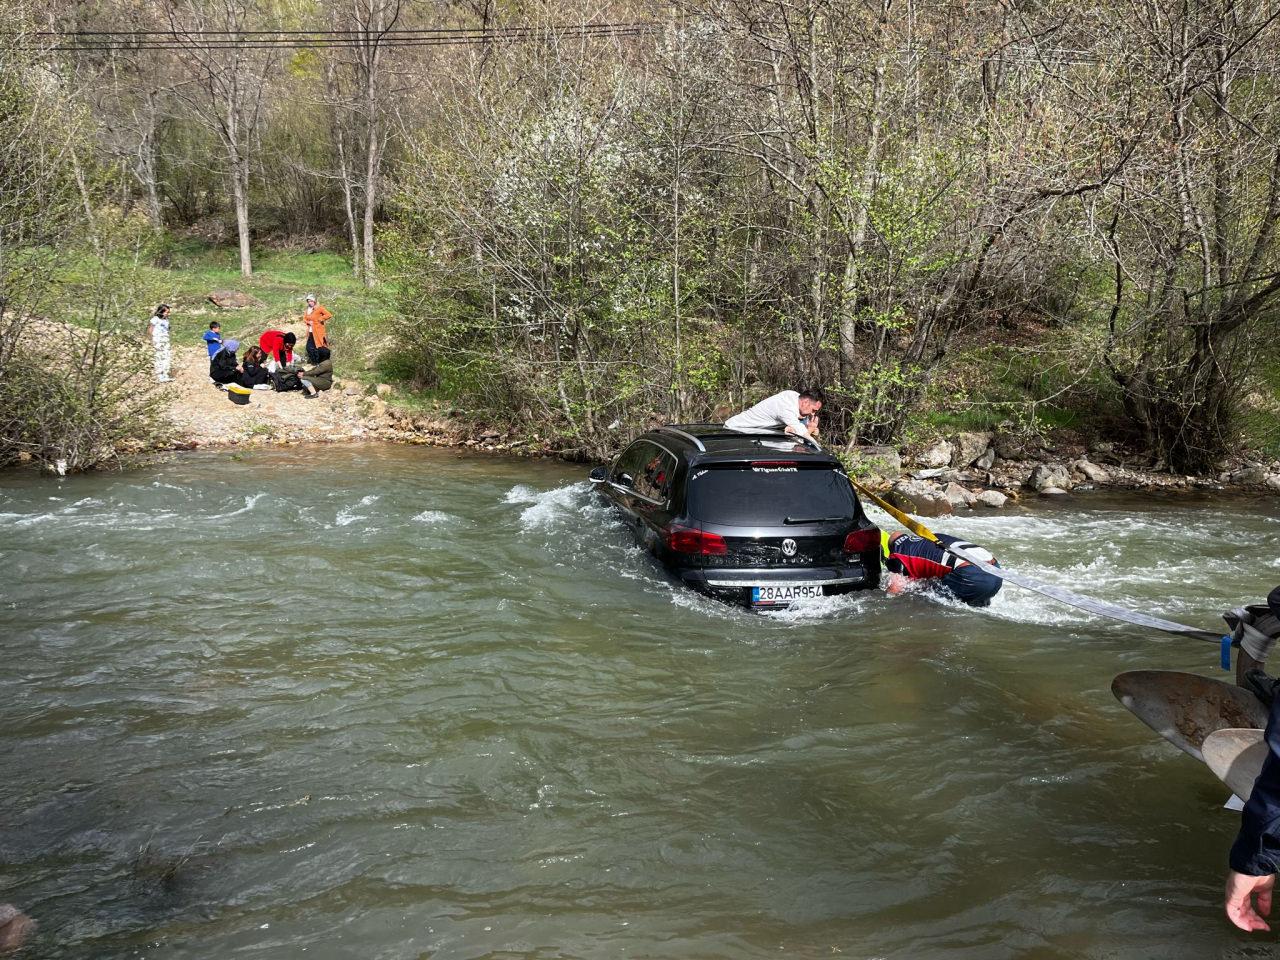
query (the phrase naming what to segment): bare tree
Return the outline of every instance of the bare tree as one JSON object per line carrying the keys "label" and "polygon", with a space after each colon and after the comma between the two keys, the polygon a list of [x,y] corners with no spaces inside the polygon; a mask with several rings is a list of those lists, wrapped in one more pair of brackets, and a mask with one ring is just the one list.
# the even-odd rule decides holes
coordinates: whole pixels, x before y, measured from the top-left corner
{"label": "bare tree", "polygon": [[[258,25],[253,16],[259,7],[250,0],[168,0],[166,11],[173,40],[182,48],[176,62],[186,81],[174,84],[174,95],[188,107],[192,116],[215,135],[224,152],[236,219],[241,275],[252,276],[250,205],[250,182],[254,155],[260,143],[261,128],[265,120],[269,80],[276,67],[276,51],[261,44],[245,44],[245,32]],[[218,31],[216,43],[210,41],[208,31]]]}
{"label": "bare tree", "polygon": [[375,225],[382,183],[383,164],[392,124],[395,94],[387,62],[393,49],[387,45],[388,32],[395,29],[401,18],[405,0],[335,0],[329,17],[334,29],[342,31],[350,40],[340,47],[341,55],[325,65],[326,94],[333,117],[334,145],[353,257],[353,269],[370,287],[376,284]]}
{"label": "bare tree", "polygon": [[1129,160],[1109,188],[1086,207],[1086,222],[1108,275],[1110,299],[1097,307],[1107,320],[1103,362],[1122,392],[1129,419],[1154,453],[1178,471],[1207,470],[1235,441],[1235,417],[1246,376],[1264,335],[1274,333],[1274,313],[1280,302],[1280,129],[1273,97],[1274,73],[1280,54],[1280,11],[1271,3],[1247,8],[1220,2],[1172,7],[1152,0],[1118,0],[1107,19],[1097,25],[1096,55],[1110,64],[1105,79],[1091,88],[1094,113],[1109,139],[1130,142]]}

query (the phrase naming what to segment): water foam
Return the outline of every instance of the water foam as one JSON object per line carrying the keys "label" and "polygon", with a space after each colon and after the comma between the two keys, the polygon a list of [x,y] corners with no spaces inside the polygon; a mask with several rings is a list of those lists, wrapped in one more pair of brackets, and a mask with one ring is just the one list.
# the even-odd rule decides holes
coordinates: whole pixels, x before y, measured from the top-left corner
{"label": "water foam", "polygon": [[259,493],[250,495],[244,497],[243,506],[229,513],[212,517],[209,519],[220,521],[229,519],[246,514],[252,511],[258,502],[268,495],[265,493]]}
{"label": "water foam", "polygon": [[431,525],[441,525],[450,523],[456,521],[458,518],[444,511],[432,510],[425,510],[414,516],[412,520],[419,523]]}
{"label": "water foam", "polygon": [[530,503],[535,502],[540,495],[534,488],[524,484],[519,484],[510,488],[504,497],[504,502],[508,504],[513,504]]}
{"label": "water foam", "polygon": [[552,526],[566,519],[602,517],[607,508],[591,496],[591,484],[586,481],[581,481],[532,495],[527,487],[519,485],[507,493],[506,503],[531,503],[521,512],[520,523],[524,529]]}
{"label": "water foam", "polygon": [[367,519],[367,517],[357,512],[360,508],[370,506],[380,498],[376,495],[366,495],[355,506],[341,508],[335,519],[335,526],[347,526],[357,521]]}
{"label": "water foam", "polygon": [[760,612],[770,619],[788,623],[799,623],[817,620],[835,619],[850,616],[856,616],[866,613],[871,602],[883,602],[883,598],[878,591],[865,591],[857,594],[851,593],[801,600],[793,603],[785,609],[774,611],[765,610]]}

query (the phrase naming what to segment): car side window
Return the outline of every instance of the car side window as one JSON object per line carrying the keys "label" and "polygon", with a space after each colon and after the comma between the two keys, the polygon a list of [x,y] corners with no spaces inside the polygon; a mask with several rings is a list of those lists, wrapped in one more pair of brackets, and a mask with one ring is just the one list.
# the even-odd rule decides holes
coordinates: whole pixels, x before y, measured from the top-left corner
{"label": "car side window", "polygon": [[635,489],[643,472],[644,466],[647,460],[648,451],[657,449],[653,445],[642,441],[637,441],[624,451],[615,464],[610,479],[614,484]]}
{"label": "car side window", "polygon": [[651,454],[645,462],[636,486],[637,492],[653,500],[665,503],[669,498],[672,480],[676,465],[674,458],[669,453],[649,444]]}

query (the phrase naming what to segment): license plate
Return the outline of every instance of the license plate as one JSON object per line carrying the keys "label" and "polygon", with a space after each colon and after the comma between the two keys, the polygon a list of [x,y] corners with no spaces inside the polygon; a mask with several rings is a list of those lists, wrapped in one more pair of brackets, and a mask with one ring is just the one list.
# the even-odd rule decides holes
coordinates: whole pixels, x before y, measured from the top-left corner
{"label": "license plate", "polygon": [[764,605],[785,604],[804,599],[822,598],[823,594],[823,586],[816,584],[775,584],[775,585],[752,586],[752,604],[757,605]]}

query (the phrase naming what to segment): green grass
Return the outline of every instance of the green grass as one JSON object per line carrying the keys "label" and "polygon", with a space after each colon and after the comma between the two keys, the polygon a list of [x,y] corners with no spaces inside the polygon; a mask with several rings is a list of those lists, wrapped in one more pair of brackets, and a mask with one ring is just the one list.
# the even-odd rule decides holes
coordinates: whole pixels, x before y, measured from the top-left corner
{"label": "green grass", "polygon": [[1280,458],[1280,378],[1280,359],[1267,354],[1261,358],[1253,372],[1249,386],[1254,389],[1244,389],[1245,396],[1241,406],[1239,422],[1244,447],[1256,450],[1268,458]]}
{"label": "green grass", "polygon": [[1116,428],[1117,405],[1107,399],[1114,391],[1101,368],[1082,368],[1052,333],[1030,349],[1027,344],[971,343],[955,351],[934,378],[908,430],[912,436],[923,439],[960,431],[988,431],[1011,425],[1015,430],[1038,433],[1066,430],[1106,431]]}
{"label": "green grass", "polygon": [[[144,265],[129,279],[140,306],[136,307],[140,331],[145,329],[147,316],[158,302],[171,304],[171,341],[176,345],[197,345],[211,320],[219,320],[224,336],[254,343],[262,331],[300,320],[306,294],[313,293],[334,315],[327,328],[337,360],[350,375],[366,375],[376,367],[381,322],[389,313],[387,291],[369,290],[353,275],[349,259],[331,252],[296,252],[259,248],[254,250],[254,275],[247,279],[240,276],[237,248],[186,240],[169,242],[164,250],[166,266]],[[84,298],[77,295],[92,281],[92,267],[85,263],[68,271],[64,285],[71,319],[88,319],[76,314],[74,304]],[[263,305],[229,311],[216,307],[206,299],[215,290],[236,290],[258,299]],[[121,271],[135,271],[132,264],[121,264]]]}

